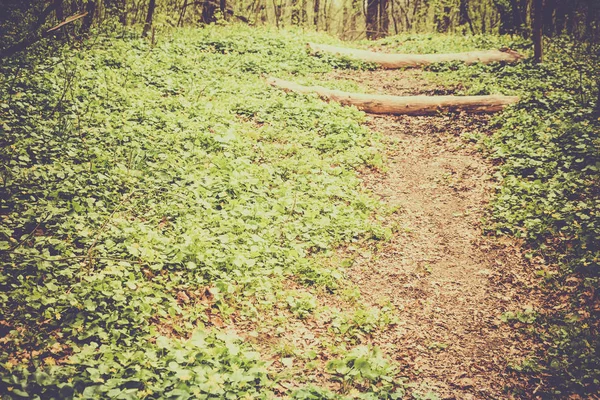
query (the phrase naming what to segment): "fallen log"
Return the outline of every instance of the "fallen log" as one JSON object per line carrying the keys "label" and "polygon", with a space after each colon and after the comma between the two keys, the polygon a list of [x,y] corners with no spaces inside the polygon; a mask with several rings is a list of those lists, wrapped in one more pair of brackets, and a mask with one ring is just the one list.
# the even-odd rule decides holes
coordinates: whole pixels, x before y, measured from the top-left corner
{"label": "fallen log", "polygon": [[352,105],[367,113],[401,115],[432,115],[440,112],[461,111],[473,113],[491,113],[500,111],[508,105],[518,102],[520,97],[514,96],[493,95],[483,96],[405,96],[377,95],[345,92],[338,90],[333,90],[318,86],[305,86],[276,78],[268,78],[267,82],[272,86],[288,91],[306,94],[315,93],[324,100],[335,101],[345,105]]}
{"label": "fallen log", "polygon": [[311,54],[322,53],[326,53],[339,55],[379,65],[385,69],[397,69],[423,66],[441,62],[460,61],[470,64],[479,62],[484,64],[495,62],[516,62],[523,58],[522,55],[512,50],[493,50],[443,54],[395,54],[381,53],[363,50],[339,47],[328,45],[308,43]]}

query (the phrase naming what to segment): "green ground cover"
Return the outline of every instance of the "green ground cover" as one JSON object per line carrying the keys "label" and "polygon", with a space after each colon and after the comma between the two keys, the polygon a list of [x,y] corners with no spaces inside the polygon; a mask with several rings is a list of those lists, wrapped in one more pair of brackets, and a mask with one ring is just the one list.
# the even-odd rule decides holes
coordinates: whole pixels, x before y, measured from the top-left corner
{"label": "green ground cover", "polygon": [[[265,85],[264,76],[271,75],[311,84],[333,68],[370,68],[366,65],[332,57],[308,57],[305,41],[337,43],[328,36],[234,26],[194,30],[180,29],[159,37],[156,46],[127,33],[66,46],[41,59],[35,52],[0,64],[1,223],[0,228],[0,328],[3,334],[0,361],[0,391],[14,398],[269,398],[278,394],[281,375],[250,343],[228,327],[238,320],[259,324],[272,309],[285,308],[287,318],[304,319],[321,307],[314,294],[320,291],[356,302],[357,295],[343,280],[345,261],[331,256],[340,244],[376,243],[392,234],[383,222],[386,211],[360,189],[357,168],[383,168],[378,137],[361,125],[364,115],[356,110],[322,102],[315,97],[286,94]],[[520,369],[525,373],[544,371],[553,377],[548,394],[588,393],[598,388],[598,325],[593,300],[598,281],[600,229],[598,116],[592,110],[594,70],[550,48],[548,62],[538,67],[527,61],[513,66],[443,64],[430,67],[427,76],[460,94],[517,93],[523,100],[494,119],[495,135],[464,138],[480,142],[484,151],[497,161],[500,186],[487,225],[492,234],[511,234],[528,240],[533,256],[562,267],[563,274],[542,271],[549,293],[569,294],[566,307],[538,316],[530,327],[551,349]],[[361,342],[360,306],[337,318],[333,334],[344,338],[344,346],[332,338],[331,359],[316,364],[314,354],[300,354],[283,346],[279,351],[284,365],[302,359],[299,374],[316,367],[346,388],[343,395],[370,398],[400,398],[406,389],[400,372],[380,351]],[[408,52],[443,52],[506,46],[524,51],[524,42],[512,38],[411,35],[383,39],[378,45]],[[311,381],[292,395],[302,399],[340,397]],[[370,321],[369,330],[391,323],[381,310],[382,320]]]}
{"label": "green ground cover", "polygon": [[[276,379],[254,349],[231,332],[213,326],[208,319],[210,312],[229,318],[261,319],[261,310],[273,304],[284,279],[334,289],[342,275],[337,266],[323,267],[313,259],[340,244],[385,235],[383,229],[369,218],[377,203],[361,192],[355,169],[360,166],[382,166],[375,138],[361,124],[363,114],[309,97],[289,95],[267,86],[260,74],[301,75],[330,71],[340,60],[311,58],[304,52],[304,40],[295,35],[240,27],[177,30],[154,46],[136,37],[100,37],[94,45],[67,46],[41,62],[16,60],[2,64],[0,111],[2,137],[2,222],[0,236],[2,264],[0,305],[5,335],[0,369],[2,391],[14,397],[65,398],[71,396],[129,398],[240,398],[246,396],[269,397]],[[208,293],[210,304],[199,301]]]}

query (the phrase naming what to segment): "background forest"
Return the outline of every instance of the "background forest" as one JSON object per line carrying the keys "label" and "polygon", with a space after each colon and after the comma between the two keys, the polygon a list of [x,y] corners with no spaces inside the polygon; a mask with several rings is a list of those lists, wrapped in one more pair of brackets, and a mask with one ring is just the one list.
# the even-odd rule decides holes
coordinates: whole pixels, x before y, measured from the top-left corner
{"label": "background forest", "polygon": [[[78,398],[154,398],[435,399],[457,390],[457,398],[596,398],[600,385],[600,0],[0,0],[0,397],[49,399]],[[458,147],[471,146],[494,166],[494,190],[482,223],[486,237],[517,240],[534,281],[507,269],[489,279],[501,286],[521,285],[541,301],[509,308],[499,298],[493,328],[536,345],[506,354],[494,375],[449,379],[448,387],[429,387],[420,370],[410,368],[385,346],[388,332],[401,324],[391,302],[367,303],[364,288],[348,280],[348,269],[360,260],[376,256],[393,237],[405,235],[400,207],[378,201],[361,186],[361,172],[386,173],[386,147],[395,145],[367,127],[364,113],[310,96],[287,94],[266,85],[265,75],[357,92],[369,91],[350,74],[378,71],[375,65],[338,56],[306,53],[306,41],[399,53],[448,53],[508,47],[525,55],[520,63],[435,63],[416,74],[431,83],[426,94],[519,96],[520,101],[488,120],[468,119],[453,114],[445,115],[446,127],[458,126]],[[430,342],[421,351],[441,355],[458,343]],[[306,347],[286,338],[305,334]],[[419,276],[432,274],[427,264]]]}
{"label": "background forest", "polygon": [[159,28],[212,23],[221,20],[237,20],[250,24],[267,24],[279,27],[299,26],[310,30],[325,31],[346,40],[383,37],[391,34],[433,32],[467,34],[517,34],[527,37],[532,36],[534,16],[538,14],[544,35],[550,37],[566,34],[579,39],[595,39],[598,35],[598,18],[600,6],[596,0],[576,0],[567,2],[556,0],[375,0],[371,1],[319,0],[284,1],[280,0],[232,1],[155,0],[151,1],[120,0],[56,1],[33,1],[3,0],[2,5],[2,36],[16,38],[40,29],[45,23],[49,26],[54,22],[62,22],[64,18],[86,12],[82,26],[83,30],[114,17],[122,24],[140,24],[152,22]]}

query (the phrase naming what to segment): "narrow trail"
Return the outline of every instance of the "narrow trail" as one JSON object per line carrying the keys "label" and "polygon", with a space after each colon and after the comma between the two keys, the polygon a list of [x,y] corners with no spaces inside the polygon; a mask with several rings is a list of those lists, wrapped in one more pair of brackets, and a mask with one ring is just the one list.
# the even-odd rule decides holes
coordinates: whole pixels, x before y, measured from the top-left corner
{"label": "narrow trail", "polygon": [[[366,172],[363,176],[364,186],[386,203],[400,206],[400,211],[393,216],[399,229],[393,239],[375,253],[375,257],[358,259],[348,273],[351,280],[361,288],[362,300],[375,305],[387,300],[396,308],[400,323],[373,338],[374,342],[405,367],[412,381],[429,386],[445,399],[512,398],[510,391],[530,384],[517,381],[509,366],[521,363],[534,347],[513,328],[499,320],[504,312],[521,310],[536,305],[540,296],[533,281],[533,267],[524,263],[519,243],[514,240],[483,236],[481,222],[494,188],[492,165],[476,151],[474,145],[465,143],[460,134],[477,131],[485,133],[489,117],[465,115],[428,117],[369,117],[371,129],[383,133],[386,144],[389,170],[385,173]],[[370,91],[401,95],[445,92],[422,79],[419,71],[377,71],[371,72],[336,73],[331,79],[351,79],[368,86]]]}

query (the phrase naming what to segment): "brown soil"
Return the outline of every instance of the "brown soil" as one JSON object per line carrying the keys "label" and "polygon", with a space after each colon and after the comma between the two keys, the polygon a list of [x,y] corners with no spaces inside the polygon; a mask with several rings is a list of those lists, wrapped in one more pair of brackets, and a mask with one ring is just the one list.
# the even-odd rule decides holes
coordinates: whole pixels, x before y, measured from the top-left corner
{"label": "brown soil", "polygon": [[[400,206],[400,211],[392,217],[399,228],[393,239],[376,252],[375,258],[359,258],[348,272],[350,279],[361,288],[361,301],[370,304],[380,304],[388,299],[395,307],[401,323],[374,337],[374,342],[405,367],[405,372],[413,382],[429,386],[443,398],[470,399],[515,397],[510,393],[519,387],[529,393],[526,397],[534,397],[535,384],[517,381],[509,367],[511,363],[518,364],[531,353],[533,347],[513,327],[501,322],[500,317],[505,311],[518,311],[530,307],[536,308],[539,297],[533,275],[534,267],[523,262],[521,245],[513,240],[485,236],[480,222],[485,213],[495,185],[492,165],[482,157],[473,144],[466,143],[461,134],[477,131],[485,135],[488,117],[480,116],[455,115],[430,117],[369,117],[368,124],[385,137],[389,170],[385,173],[368,172],[363,175],[364,186],[386,203]],[[421,77],[420,72],[377,71],[373,72],[336,74],[330,78],[345,78],[362,82],[372,91],[400,95],[439,91]]]}

